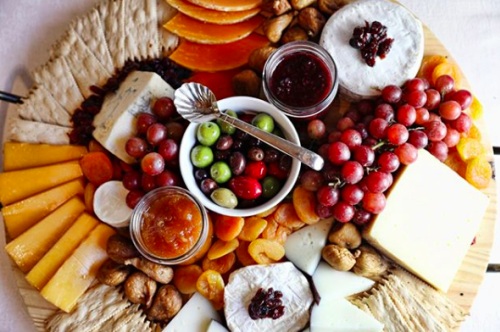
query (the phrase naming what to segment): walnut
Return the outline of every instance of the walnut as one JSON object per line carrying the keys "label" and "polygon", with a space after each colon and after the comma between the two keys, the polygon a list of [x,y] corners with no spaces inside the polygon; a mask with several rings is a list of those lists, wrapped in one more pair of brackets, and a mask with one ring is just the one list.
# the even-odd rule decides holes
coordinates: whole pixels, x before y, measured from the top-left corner
{"label": "walnut", "polygon": [[345,0],[318,0],[318,7],[321,12],[327,15],[331,15],[337,10],[345,4]]}
{"label": "walnut", "polygon": [[328,245],[323,248],[322,255],[323,259],[330,265],[335,269],[341,271],[348,271],[352,269],[356,263],[356,257],[348,249],[335,245]]}
{"label": "walnut", "polygon": [[303,29],[299,26],[296,26],[289,28],[284,34],[281,40],[281,43],[284,44],[289,43],[295,41],[301,41],[308,40],[308,36],[304,29]]}
{"label": "walnut", "polygon": [[266,36],[272,43],[276,43],[280,40],[284,30],[286,29],[291,22],[293,18],[293,13],[288,13],[280,16],[269,19],[264,23],[262,27],[263,31]]}
{"label": "walnut", "polygon": [[157,292],[152,306],[147,312],[147,317],[149,320],[156,321],[167,322],[179,312],[182,307],[183,302],[182,297],[180,293],[177,288],[171,285],[165,285],[160,288]]}
{"label": "walnut", "polygon": [[363,276],[368,278],[377,279],[384,273],[388,270],[389,266],[388,262],[373,248],[366,245],[362,245],[357,251],[359,252],[359,256],[354,267],[353,272],[358,275]]}
{"label": "walnut", "polygon": [[261,81],[259,77],[253,70],[248,69],[241,72],[233,77],[232,82],[233,89],[236,95],[250,96],[254,97],[258,97],[260,93],[260,85]]}
{"label": "walnut", "polygon": [[130,273],[131,273],[132,269],[131,267],[120,264],[110,259],[101,266],[97,274],[97,278],[100,282],[109,286],[116,286],[124,282]]}
{"label": "walnut", "polygon": [[249,57],[248,64],[251,68],[255,70],[256,72],[261,73],[263,72],[264,66],[267,60],[276,49],[275,47],[270,46],[267,46],[260,48],[253,51],[252,52]]}
{"label": "walnut", "polygon": [[304,9],[300,12],[298,17],[299,25],[306,31],[309,36],[314,38],[320,33],[324,26],[326,22],[325,17],[315,8],[310,7]]}
{"label": "walnut", "polygon": [[340,223],[335,226],[333,230],[330,234],[328,240],[332,243],[347,249],[355,249],[360,246],[362,241],[362,237],[359,231],[355,225],[351,223]]}
{"label": "walnut", "polygon": [[315,0],[291,0],[292,7],[297,10],[300,10],[310,6],[311,5],[317,1]]}

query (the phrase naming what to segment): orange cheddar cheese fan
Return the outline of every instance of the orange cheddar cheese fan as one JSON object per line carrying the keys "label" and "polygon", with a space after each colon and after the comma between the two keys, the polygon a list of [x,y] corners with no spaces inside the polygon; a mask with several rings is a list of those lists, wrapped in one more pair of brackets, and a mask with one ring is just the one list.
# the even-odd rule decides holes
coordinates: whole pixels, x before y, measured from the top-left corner
{"label": "orange cheddar cheese fan", "polygon": [[191,3],[205,8],[210,9],[226,12],[233,11],[242,11],[251,9],[259,7],[262,3],[262,0],[240,0],[236,1],[232,0],[187,0]]}

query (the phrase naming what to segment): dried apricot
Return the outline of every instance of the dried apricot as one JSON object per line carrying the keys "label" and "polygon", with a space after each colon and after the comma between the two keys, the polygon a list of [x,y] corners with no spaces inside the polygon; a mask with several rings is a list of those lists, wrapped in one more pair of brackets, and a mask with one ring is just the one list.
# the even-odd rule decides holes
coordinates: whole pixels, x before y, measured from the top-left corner
{"label": "dried apricot", "polygon": [[201,267],[197,265],[188,265],[186,266],[181,266],[176,269],[174,273],[173,283],[181,293],[186,294],[190,294],[195,293],[197,289],[196,285],[199,278],[203,271]]}
{"label": "dried apricot", "polygon": [[114,170],[112,163],[110,159],[105,153],[101,152],[90,152],[83,157],[80,161],[80,165],[83,173],[89,182],[93,183],[98,186],[112,179]]}
{"label": "dried apricot", "polygon": [[484,110],[483,106],[482,105],[476,97],[474,97],[471,106],[469,107],[470,115],[473,120],[477,120],[481,118],[483,114]]}
{"label": "dried apricot", "polygon": [[277,223],[281,225],[289,228],[292,230],[297,230],[303,227],[305,224],[299,217],[296,212],[294,205],[291,203],[285,203],[280,205],[274,214],[274,218]]}
{"label": "dried apricot", "polygon": [[424,57],[423,61],[417,76],[420,77],[427,79],[430,82],[432,82],[432,75],[435,68],[437,66],[442,63],[446,63],[447,59],[443,56],[439,55],[430,55]]}
{"label": "dried apricot", "polygon": [[465,136],[469,138],[477,139],[477,140],[481,141],[482,137],[481,133],[478,127],[474,124],[473,124]]}
{"label": "dried apricot", "polygon": [[212,302],[216,310],[222,309],[224,304],[224,288],[225,286],[224,281],[220,273],[216,271],[211,270],[207,270],[201,274],[197,281],[196,286],[197,289],[200,294]]}
{"label": "dried apricot", "polygon": [[472,138],[462,137],[456,147],[461,159],[466,162],[473,158],[477,157],[483,154],[484,150],[483,146],[479,140]]}
{"label": "dried apricot", "polygon": [[228,254],[218,258],[214,260],[212,260],[207,257],[205,257],[202,263],[203,270],[213,270],[218,272],[221,274],[227,273],[234,265],[236,261],[236,255],[232,252]]}
{"label": "dried apricot", "polygon": [[84,200],[86,208],[89,212],[93,213],[94,211],[93,207],[94,197],[97,187],[95,184],[89,182],[86,186],[84,192]]}
{"label": "dried apricot", "polygon": [[256,217],[250,217],[245,219],[245,223],[243,228],[238,237],[240,240],[247,241],[252,241],[259,237],[262,232],[264,231],[268,224],[267,220],[262,218]]}
{"label": "dried apricot", "polygon": [[102,152],[108,154],[108,151],[97,141],[93,139],[89,142],[88,149],[88,151],[91,152]]}
{"label": "dried apricot", "polygon": [[276,241],[281,244],[285,243],[287,238],[292,232],[292,230],[284,226],[278,224],[272,216],[268,216],[270,217],[267,217],[267,226],[265,230],[263,231],[262,236],[264,239]]}
{"label": "dried apricot", "polygon": [[285,250],[283,246],[279,243],[275,241],[263,239],[256,239],[250,243],[248,250],[251,257],[259,264],[271,264],[276,262],[282,259],[285,254]]}
{"label": "dried apricot", "polygon": [[228,216],[216,215],[215,220],[214,226],[215,234],[220,240],[225,241],[230,241],[238,237],[244,225],[244,219],[241,217],[232,217]]}
{"label": "dried apricot", "polygon": [[218,240],[214,243],[210,249],[207,254],[207,257],[212,260],[214,260],[228,254],[229,253],[233,251],[239,246],[239,242],[236,238],[232,240],[227,242],[226,241]]}
{"label": "dried apricot", "polygon": [[257,217],[264,218],[272,214],[277,210],[278,206],[278,205],[275,206],[257,215]]}
{"label": "dried apricot", "polygon": [[460,156],[456,150],[453,150],[449,151],[448,156],[444,163],[445,164],[462,177],[465,178],[465,174],[467,166],[467,165],[460,157]]}
{"label": "dried apricot", "polygon": [[488,187],[490,183],[492,176],[492,169],[491,165],[484,156],[480,156],[472,159],[467,163],[467,167],[465,177],[468,182],[475,187],[479,189],[484,189]]}
{"label": "dried apricot", "polygon": [[297,187],[293,193],[293,205],[298,216],[303,222],[310,225],[318,222],[321,218],[315,213],[315,208],[317,204],[316,198],[313,192],[307,190],[301,187]]}
{"label": "dried apricot", "polygon": [[250,242],[245,241],[241,241],[239,247],[235,250],[236,254],[237,257],[240,263],[244,266],[254,265],[257,264],[250,254],[248,252],[248,248],[250,244]]}
{"label": "dried apricot", "polygon": [[442,63],[436,66],[433,71],[432,76],[432,84],[436,84],[435,83],[437,79],[438,78],[443,75],[448,75],[452,77],[454,79],[455,83],[455,88],[458,89],[461,87],[462,83],[462,75],[459,68],[455,64],[448,62],[444,63]]}

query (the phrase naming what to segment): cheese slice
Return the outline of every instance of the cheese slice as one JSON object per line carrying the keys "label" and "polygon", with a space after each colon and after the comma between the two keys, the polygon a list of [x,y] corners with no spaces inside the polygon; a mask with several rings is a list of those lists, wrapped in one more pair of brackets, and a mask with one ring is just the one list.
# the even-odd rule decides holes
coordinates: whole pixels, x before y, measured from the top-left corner
{"label": "cheese slice", "polygon": [[101,111],[95,116],[93,124],[95,128],[93,134],[94,138],[98,141],[109,151],[126,163],[133,163],[137,161],[126,153],[125,148],[127,140],[136,135],[136,119],[139,114],[146,112],[151,113],[151,107],[153,102],[160,97],[169,97],[173,99],[175,90],[156,73],[135,71],[129,74],[116,93],[108,94],[105,99]]}
{"label": "cheese slice", "polygon": [[375,283],[374,281],[355,274],[351,272],[339,271],[334,269],[325,262],[321,262],[312,277],[315,288],[322,299],[329,298],[343,298],[370,290]]}
{"label": "cheese slice", "polygon": [[299,269],[312,276],[320,261],[321,257],[321,253],[326,243],[327,238],[333,222],[333,218],[322,220],[313,225],[307,226],[299,230],[288,236],[285,245],[285,256]]}
{"label": "cheese slice", "polygon": [[108,259],[106,249],[108,238],[117,233],[112,228],[104,224],[100,224],[92,231],[88,237],[74,252],[65,262],[42,290],[41,295],[47,300],[65,312],[70,312],[76,304],[78,299],[83,295],[93,282],[101,265]]}
{"label": "cheese slice", "polygon": [[472,186],[425,150],[419,150],[418,158],[416,162],[404,168],[401,175],[396,181],[388,197],[385,209],[364,232],[364,237],[375,247],[404,267],[443,292],[447,292],[477,232],[489,202],[488,197]]}
{"label": "cheese slice", "polygon": [[7,231],[11,238],[15,238],[35,224],[71,198],[77,195],[83,195],[84,192],[83,179],[77,179],[31,197],[7,206],[2,209],[2,213]]}
{"label": "cheese slice", "polygon": [[229,330],[216,320],[212,320],[207,330],[207,332],[229,332]]}
{"label": "cheese slice", "polygon": [[161,332],[185,332],[189,331],[196,332],[198,331],[203,332],[207,330],[212,320],[221,321],[221,318],[219,314],[214,308],[210,301],[197,292],[196,292]]}
{"label": "cheese slice", "polygon": [[314,305],[312,309],[310,327],[311,332],[379,332],[383,330],[384,325],[346,300],[342,299],[326,298],[328,299],[322,299],[319,305]]}
{"label": "cheese slice", "polygon": [[64,262],[95,227],[99,224],[98,220],[84,212],[43,257],[31,270],[26,277],[27,281],[33,286],[38,289],[43,288]]}
{"label": "cheese slice", "polygon": [[34,226],[9,243],[5,248],[8,254],[24,273],[28,272],[50,249],[85,209],[85,205],[80,198],[74,197],[38,223]]}

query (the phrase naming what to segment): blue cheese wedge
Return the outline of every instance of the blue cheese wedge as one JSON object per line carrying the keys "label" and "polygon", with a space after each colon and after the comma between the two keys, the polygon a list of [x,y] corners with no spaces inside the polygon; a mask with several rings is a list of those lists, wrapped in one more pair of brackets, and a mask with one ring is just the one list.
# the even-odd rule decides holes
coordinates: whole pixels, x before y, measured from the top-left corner
{"label": "blue cheese wedge", "polygon": [[174,89],[158,75],[156,73],[136,71],[130,74],[122,84],[116,93],[111,94],[106,97],[101,110],[96,116],[93,123],[95,129],[93,133],[94,138],[104,146],[109,151],[126,163],[132,163],[136,161],[133,157],[129,156],[126,152],[125,147],[127,140],[136,134],[136,119],[139,114],[145,112],[151,113],[151,107],[153,102],[157,99],[163,97],[169,97],[173,99],[174,93]]}
{"label": "blue cheese wedge", "polygon": [[[297,332],[302,330],[309,320],[309,308],[313,300],[313,296],[306,278],[291,262],[268,265],[255,265],[242,268],[231,274],[228,284],[225,289],[225,302],[224,311],[228,327],[233,332],[271,332],[278,331]],[[285,308],[284,315],[275,320],[268,318],[252,320],[247,309],[252,299],[260,288],[267,290],[271,288],[281,291],[283,295],[282,301]]]}
{"label": "blue cheese wedge", "polygon": [[479,228],[489,202],[488,197],[471,185],[425,150],[419,150],[418,160],[404,169],[396,181],[388,197],[385,209],[364,232],[364,238],[379,250],[405,268],[423,279],[438,289],[447,292]]}
{"label": "blue cheese wedge", "polygon": [[[378,97],[383,87],[393,84],[399,86],[403,85],[407,80],[416,76],[423,57],[424,47],[424,36],[422,24],[417,18],[402,6],[391,1],[381,0],[361,0],[345,6],[334,14],[325,25],[321,38],[320,43],[333,57],[339,69],[338,75],[341,95],[351,100],[357,100]],[[384,60],[378,58],[374,67],[368,66],[362,58],[360,50],[351,47],[349,41],[352,36],[354,28],[365,25],[365,21],[369,22],[378,21],[387,27],[387,36],[394,39],[392,47]]]}

